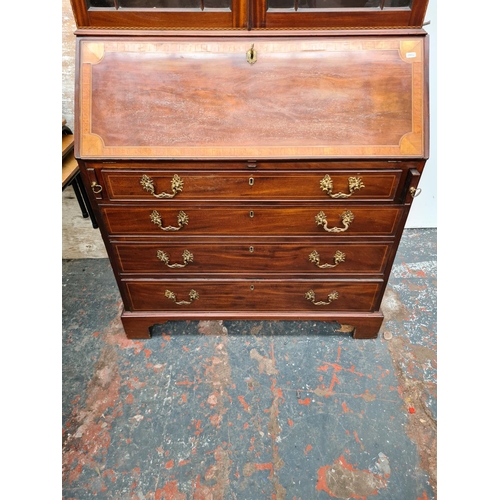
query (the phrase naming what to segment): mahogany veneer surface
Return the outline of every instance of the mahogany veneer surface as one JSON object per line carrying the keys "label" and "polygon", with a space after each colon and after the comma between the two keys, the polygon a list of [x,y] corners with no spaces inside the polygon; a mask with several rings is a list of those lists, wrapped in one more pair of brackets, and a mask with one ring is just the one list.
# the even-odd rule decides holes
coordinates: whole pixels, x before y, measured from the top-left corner
{"label": "mahogany veneer surface", "polygon": [[[340,37],[332,39],[255,38],[223,40],[211,39],[150,39],[146,41],[122,39],[80,40],[80,107],[82,126],[76,148],[81,157],[139,158],[279,158],[419,156],[424,154],[425,118],[424,37]],[[246,53],[253,46],[259,56],[255,65],[247,62]]]}
{"label": "mahogany veneer surface", "polygon": [[[147,338],[151,325],[172,319],[318,319],[349,325],[359,339],[376,337],[383,321],[380,306],[397,247],[428,153],[427,38],[421,33],[380,36],[249,36],[85,36],[78,39],[77,113],[80,117],[76,135],[76,153],[124,302],[123,324],[129,338]],[[253,45],[258,57],[254,65],[247,62],[246,53]]]}

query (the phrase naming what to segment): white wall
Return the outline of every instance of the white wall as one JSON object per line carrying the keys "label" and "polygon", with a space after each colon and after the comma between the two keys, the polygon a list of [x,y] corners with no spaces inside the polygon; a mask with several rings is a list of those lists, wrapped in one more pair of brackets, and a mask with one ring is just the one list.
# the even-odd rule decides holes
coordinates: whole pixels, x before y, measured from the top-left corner
{"label": "white wall", "polygon": [[428,6],[426,18],[431,23],[423,27],[429,33],[430,41],[430,70],[429,74],[430,100],[430,154],[423,173],[419,186],[422,190],[421,194],[414,199],[406,225],[407,228],[437,228],[437,109],[436,105],[437,85],[437,0],[430,0]]}

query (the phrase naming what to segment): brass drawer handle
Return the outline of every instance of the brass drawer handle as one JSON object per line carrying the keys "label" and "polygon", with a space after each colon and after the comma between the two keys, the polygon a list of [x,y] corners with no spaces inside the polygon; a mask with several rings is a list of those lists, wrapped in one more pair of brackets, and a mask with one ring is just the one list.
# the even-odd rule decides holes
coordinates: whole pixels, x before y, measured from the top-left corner
{"label": "brass drawer handle", "polygon": [[412,198],[415,198],[419,196],[422,190],[419,188],[411,187],[409,191]]}
{"label": "brass drawer handle", "polygon": [[339,295],[337,291],[335,291],[331,292],[328,296],[328,302],[319,301],[315,302],[315,293],[312,289],[305,293],[305,298],[310,301],[315,305],[327,305],[334,301],[338,299]]}
{"label": "brass drawer handle", "polygon": [[193,262],[194,258],[193,254],[185,249],[182,255],[183,260],[183,264],[175,263],[170,265],[170,259],[169,255],[161,250],[157,250],[157,258],[162,262],[164,262],[167,267],[172,268],[182,268],[186,266],[191,262]]}
{"label": "brass drawer handle", "polygon": [[183,181],[176,173],[173,177],[171,182],[172,194],[167,193],[163,192],[158,194],[155,193],[155,189],[153,179],[144,174],[140,180],[140,183],[144,190],[152,195],[157,198],[173,198],[177,193],[182,191],[183,187]]}
{"label": "brass drawer handle", "polygon": [[319,268],[333,268],[342,262],[344,262],[346,257],[345,253],[341,252],[342,251],[337,250],[333,258],[335,264],[327,264],[329,263],[320,264],[320,255],[315,249],[309,256],[309,260]]}
{"label": "brass drawer handle", "polygon": [[98,183],[94,181],[91,183],[91,187],[92,191],[96,194],[98,194],[103,191],[101,190],[103,189],[101,185],[97,184]]}
{"label": "brass drawer handle", "polygon": [[179,211],[177,218],[178,223],[178,227],[172,226],[162,227],[162,219],[159,213],[155,209],[150,215],[151,222],[152,222],[156,225],[161,229],[165,231],[176,231],[180,230],[184,226],[188,224],[189,219],[187,214],[183,211]]}
{"label": "brass drawer handle", "polygon": [[330,176],[327,173],[320,182],[320,186],[322,190],[327,192],[328,195],[332,198],[347,198],[351,196],[354,192],[361,189],[365,187],[361,177],[348,177],[348,184],[349,192],[348,194],[341,192],[333,194],[333,184]]}
{"label": "brass drawer handle", "polygon": [[167,298],[172,300],[173,301],[178,305],[188,305],[199,298],[199,294],[193,289],[191,289],[189,293],[189,301],[177,301],[176,295],[171,291],[166,289],[164,294]]}
{"label": "brass drawer handle", "polygon": [[341,221],[344,227],[342,228],[337,227],[329,228],[327,227],[328,223],[325,213],[321,211],[315,216],[315,220],[318,225],[322,226],[328,232],[335,232],[333,233],[343,232],[347,230],[354,219],[354,214],[349,210],[342,212],[341,216]]}

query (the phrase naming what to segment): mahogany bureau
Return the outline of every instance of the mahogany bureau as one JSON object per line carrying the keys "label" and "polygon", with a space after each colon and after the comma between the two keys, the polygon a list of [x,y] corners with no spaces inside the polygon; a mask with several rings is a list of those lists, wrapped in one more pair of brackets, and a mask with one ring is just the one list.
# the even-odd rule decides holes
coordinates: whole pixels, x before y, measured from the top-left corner
{"label": "mahogany bureau", "polygon": [[[151,2],[137,0],[118,2],[73,0],[77,29],[75,153],[124,302],[122,321],[128,338],[149,338],[152,325],[172,320],[201,319],[324,320],[358,338],[376,338],[382,323],[381,303],[397,248],[428,154],[428,35],[421,28],[427,1],[378,2],[378,8],[358,7],[367,2],[324,2],[322,10],[310,1],[290,11],[274,0],[247,2],[220,0],[183,9],[171,0]],[[231,10],[206,7],[226,1]]]}

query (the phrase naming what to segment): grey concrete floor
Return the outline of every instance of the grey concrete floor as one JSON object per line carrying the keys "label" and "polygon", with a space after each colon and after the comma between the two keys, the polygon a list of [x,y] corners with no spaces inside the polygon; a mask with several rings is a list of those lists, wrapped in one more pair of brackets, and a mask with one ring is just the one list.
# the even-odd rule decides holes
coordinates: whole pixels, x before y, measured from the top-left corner
{"label": "grey concrete floor", "polygon": [[207,500],[314,499],[353,499],[432,500],[437,498],[436,457],[436,342],[437,246],[435,229],[407,229],[404,233],[384,299],[385,320],[378,340],[356,340],[341,334],[332,335],[327,323],[284,321],[178,321],[155,326],[151,340],[127,340],[119,320],[122,304],[108,259],[63,260],[63,337],[62,354],[63,498]]}

